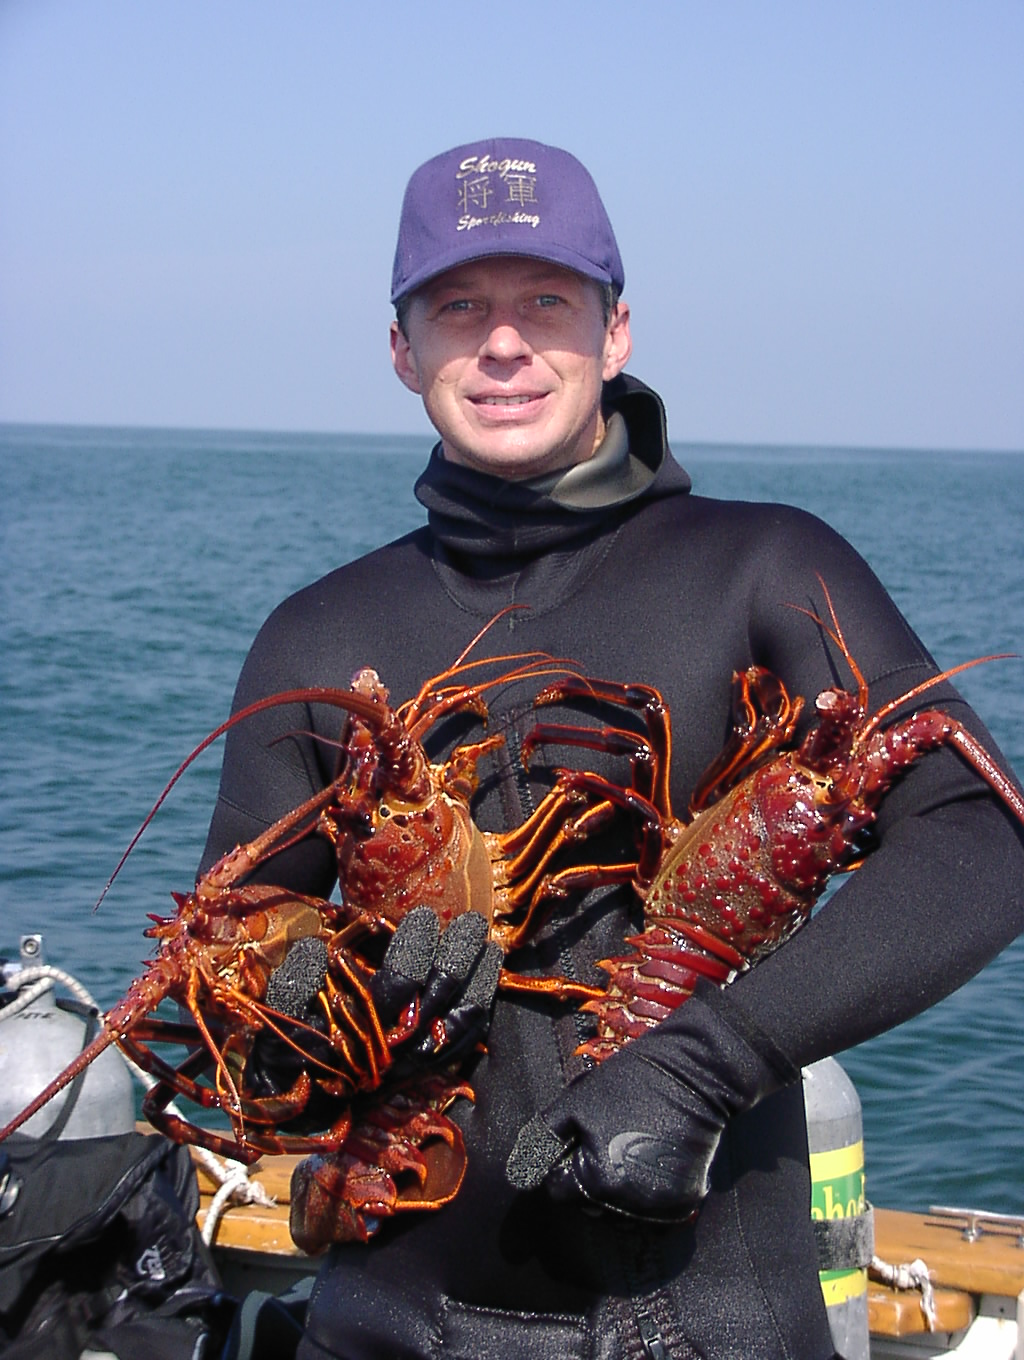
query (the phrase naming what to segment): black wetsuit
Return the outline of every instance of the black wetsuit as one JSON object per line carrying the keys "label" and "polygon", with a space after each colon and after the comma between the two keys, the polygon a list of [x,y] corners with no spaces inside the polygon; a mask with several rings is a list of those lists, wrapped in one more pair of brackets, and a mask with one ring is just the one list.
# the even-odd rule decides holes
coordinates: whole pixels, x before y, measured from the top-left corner
{"label": "black wetsuit", "polygon": [[[346,685],[358,666],[374,665],[397,702],[451,663],[485,622],[509,603],[530,607],[506,614],[478,645],[476,656],[538,650],[573,659],[581,673],[654,684],[669,704],[674,726],[672,793],[678,811],[726,737],[732,672],[759,662],[808,699],[848,675],[814,622],[791,605],[823,610],[819,575],[827,582],[848,644],[870,685],[872,709],[934,672],[934,664],[862,559],[826,525],[791,507],[701,499],[667,448],[661,403],[648,388],[624,376],[608,386],[606,402],[626,420],[630,458],[590,487],[536,489],[451,466],[436,452],[416,488],[430,525],[325,577],[283,603],[264,626],[243,669],[235,705],[299,685]],[[799,1084],[770,1097],[729,1125],[714,1165],[712,1190],[694,1225],[651,1230],[553,1205],[543,1193],[517,1194],[505,1179],[505,1163],[518,1129],[578,1072],[579,1019],[567,1006],[499,997],[485,1056],[471,1074],[477,1102],[456,1107],[469,1152],[468,1176],[457,1199],[442,1211],[387,1224],[369,1245],[333,1249],[316,1286],[301,1357],[318,1357],[700,1357],[824,1359],[832,1354],[811,1236],[805,1126]],[[732,987],[731,996],[798,1067],[864,1040],[926,1008],[970,977],[1022,929],[1020,828],[956,754],[945,750],[926,756],[888,795],[877,823],[878,849],[802,933]],[[204,863],[254,834],[329,778],[336,752],[301,736],[268,746],[271,737],[312,729],[337,738],[339,712],[278,710],[233,729]],[[517,825],[541,795],[554,765],[586,765],[630,781],[625,759],[563,748],[538,752],[527,775],[516,757],[518,739],[533,725],[531,684],[489,693],[491,728],[508,733],[508,744],[482,763],[476,820],[490,830]],[[621,887],[566,907],[515,966],[597,980],[593,961],[619,951],[635,902]],[[329,849],[310,840],[262,872],[325,896],[334,877]],[[548,714],[554,720],[635,725],[619,713],[566,707]],[[447,718],[427,742],[435,754],[480,728]],[[929,696],[991,741],[947,685]]]}

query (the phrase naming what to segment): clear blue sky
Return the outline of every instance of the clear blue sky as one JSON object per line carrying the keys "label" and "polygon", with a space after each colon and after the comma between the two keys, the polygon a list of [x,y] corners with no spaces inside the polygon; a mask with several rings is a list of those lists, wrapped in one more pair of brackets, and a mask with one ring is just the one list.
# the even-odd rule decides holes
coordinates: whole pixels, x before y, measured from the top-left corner
{"label": "clear blue sky", "polygon": [[676,440],[1024,449],[1024,2],[1013,0],[525,0],[509,6],[426,0],[0,0],[0,420],[394,432],[427,430],[419,404],[397,382],[387,361],[388,284],[398,206],[408,173],[432,153],[476,137],[509,132],[566,146],[587,162],[603,191],[625,259],[636,346],[630,369],[663,392]]}

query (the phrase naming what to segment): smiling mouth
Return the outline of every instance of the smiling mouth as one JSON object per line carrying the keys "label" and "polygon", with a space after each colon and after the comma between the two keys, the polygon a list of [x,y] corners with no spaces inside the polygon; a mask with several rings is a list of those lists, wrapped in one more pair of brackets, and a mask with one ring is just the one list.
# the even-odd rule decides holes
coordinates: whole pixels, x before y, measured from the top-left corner
{"label": "smiling mouth", "polygon": [[474,400],[480,405],[499,406],[512,406],[523,405],[537,399],[538,394],[530,393],[526,394],[498,395],[478,397]]}

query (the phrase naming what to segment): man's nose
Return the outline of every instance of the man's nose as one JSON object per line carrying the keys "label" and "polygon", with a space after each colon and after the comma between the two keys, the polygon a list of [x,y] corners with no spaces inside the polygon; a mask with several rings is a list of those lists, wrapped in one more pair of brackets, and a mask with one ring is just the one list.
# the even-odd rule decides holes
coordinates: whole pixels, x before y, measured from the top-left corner
{"label": "man's nose", "polygon": [[496,317],[489,327],[481,348],[481,355],[506,362],[528,356],[532,351],[517,322],[509,317]]}

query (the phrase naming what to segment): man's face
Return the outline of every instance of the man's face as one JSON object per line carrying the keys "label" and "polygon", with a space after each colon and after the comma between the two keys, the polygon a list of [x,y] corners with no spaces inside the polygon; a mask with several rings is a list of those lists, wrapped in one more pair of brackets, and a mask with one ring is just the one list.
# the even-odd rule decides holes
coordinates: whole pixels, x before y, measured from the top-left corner
{"label": "man's face", "polygon": [[457,267],[432,280],[412,297],[405,336],[394,322],[391,334],[392,361],[403,384],[421,396],[428,416],[441,436],[446,459],[509,480],[531,478],[584,461],[593,454],[605,430],[601,406],[602,383],[622,371],[631,353],[628,306],[619,302],[606,326],[598,284],[565,268],[528,258],[494,257]]}

